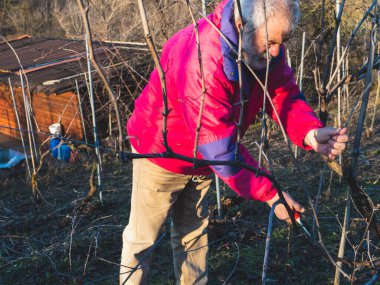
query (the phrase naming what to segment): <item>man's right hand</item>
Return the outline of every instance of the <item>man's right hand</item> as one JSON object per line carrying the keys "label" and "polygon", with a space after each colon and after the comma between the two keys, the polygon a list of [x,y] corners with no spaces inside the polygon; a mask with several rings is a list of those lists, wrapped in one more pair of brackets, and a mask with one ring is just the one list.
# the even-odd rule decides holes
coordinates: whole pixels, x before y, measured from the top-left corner
{"label": "man's right hand", "polygon": [[329,159],[333,159],[337,156],[342,154],[346,147],[348,141],[347,128],[341,128],[325,127],[323,128],[315,129],[308,132],[305,138],[305,144],[311,146],[316,152],[327,155]]}
{"label": "man's right hand", "polygon": [[[290,194],[286,192],[282,192],[286,201],[288,204],[291,210],[292,210],[303,213],[305,210],[303,206],[302,205],[292,198]],[[280,203],[276,206],[275,210],[275,213],[278,219],[283,220],[290,224],[291,223],[291,219],[285,207],[282,203]],[[273,197],[273,198],[265,202],[271,207],[276,201],[280,199],[278,193]]]}

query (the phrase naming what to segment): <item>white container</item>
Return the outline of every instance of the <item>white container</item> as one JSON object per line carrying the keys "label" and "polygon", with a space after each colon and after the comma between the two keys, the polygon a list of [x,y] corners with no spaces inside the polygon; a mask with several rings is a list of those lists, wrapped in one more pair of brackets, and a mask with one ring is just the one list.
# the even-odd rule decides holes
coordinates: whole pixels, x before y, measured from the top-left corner
{"label": "white container", "polygon": [[62,133],[61,128],[61,124],[59,123],[56,123],[49,125],[49,130],[52,136],[55,137],[59,137],[57,138],[61,137]]}

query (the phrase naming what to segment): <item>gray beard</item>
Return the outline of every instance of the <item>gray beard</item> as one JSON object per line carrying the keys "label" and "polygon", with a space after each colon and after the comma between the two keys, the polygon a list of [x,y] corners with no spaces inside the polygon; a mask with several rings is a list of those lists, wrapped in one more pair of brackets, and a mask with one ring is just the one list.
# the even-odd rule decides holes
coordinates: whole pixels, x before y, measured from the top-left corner
{"label": "gray beard", "polygon": [[[260,54],[257,50],[257,49],[253,44],[253,40],[255,36],[255,32],[253,27],[251,26],[253,25],[246,24],[243,31],[242,48],[242,55],[244,60],[252,69],[257,70],[261,70],[266,69],[267,63],[267,57],[266,53],[262,54]],[[269,55],[268,56],[269,61],[273,58]]]}
{"label": "gray beard", "polygon": [[[254,70],[261,70],[266,69],[267,65],[267,62],[266,53],[261,55],[259,55],[256,53],[251,51],[247,51],[245,48],[242,53],[243,58],[250,67]],[[271,59],[271,56],[268,57],[269,63]]]}

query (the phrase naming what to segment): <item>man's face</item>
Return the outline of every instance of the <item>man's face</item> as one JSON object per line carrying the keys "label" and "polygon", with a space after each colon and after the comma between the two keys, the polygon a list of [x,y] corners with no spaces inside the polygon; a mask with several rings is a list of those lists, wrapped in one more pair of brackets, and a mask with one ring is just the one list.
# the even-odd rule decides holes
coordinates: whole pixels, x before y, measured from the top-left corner
{"label": "man's face", "polygon": [[245,25],[243,32],[243,36],[242,51],[243,57],[252,68],[256,70],[265,69],[267,64],[266,47],[266,39],[268,34],[268,56],[269,60],[274,57],[278,56],[280,52],[281,44],[287,41],[289,34],[289,24],[287,20],[283,17],[273,17],[268,19],[267,24],[267,34],[266,31],[265,24],[261,26],[255,30],[248,24]]}

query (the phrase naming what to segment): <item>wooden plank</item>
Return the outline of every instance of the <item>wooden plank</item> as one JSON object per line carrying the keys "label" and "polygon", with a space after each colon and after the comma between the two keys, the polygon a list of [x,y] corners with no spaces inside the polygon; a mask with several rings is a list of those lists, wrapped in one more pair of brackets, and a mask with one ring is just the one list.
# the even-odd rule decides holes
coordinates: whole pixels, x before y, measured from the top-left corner
{"label": "wooden plank", "polygon": [[[49,133],[48,128],[50,124],[57,122],[60,115],[63,111],[61,122],[67,130],[71,123],[71,126],[67,134],[76,139],[81,139],[83,132],[79,112],[77,96],[72,92],[64,92],[66,93],[47,95],[42,93],[34,94],[32,97],[32,107],[35,118],[41,131]],[[0,124],[17,128],[16,118],[14,112],[13,104],[8,86],[4,85],[0,85],[0,111]],[[22,126],[26,126],[25,110],[22,97],[23,96],[20,88],[15,88],[14,92]],[[6,133],[14,137],[19,138],[18,131],[12,131],[0,128],[0,133]],[[47,137],[43,135],[38,135],[38,139],[41,143]]]}
{"label": "wooden plank", "polygon": [[[58,96],[51,98],[53,97],[49,97],[51,96],[45,97],[33,95],[33,97],[32,101],[37,100],[41,102],[53,102],[59,104],[64,104],[66,105],[69,101],[70,103],[70,104],[76,105],[77,103],[76,96],[74,95],[72,99],[71,98],[72,97],[68,98],[62,98]],[[70,102],[70,98],[71,100],[71,102]]]}

